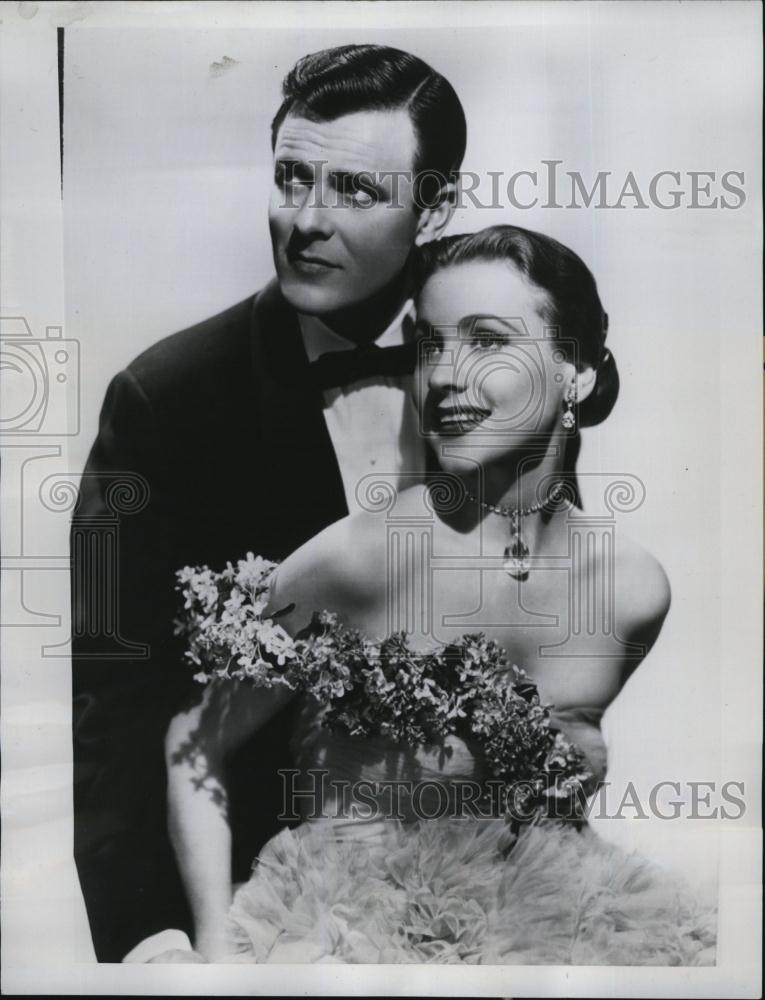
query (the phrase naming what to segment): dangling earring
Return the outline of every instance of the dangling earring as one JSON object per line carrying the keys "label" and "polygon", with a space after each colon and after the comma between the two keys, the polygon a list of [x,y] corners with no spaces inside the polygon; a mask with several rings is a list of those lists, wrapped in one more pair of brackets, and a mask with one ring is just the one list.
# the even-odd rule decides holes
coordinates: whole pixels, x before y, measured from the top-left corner
{"label": "dangling earring", "polygon": [[566,394],[566,408],[561,419],[562,426],[567,430],[573,429],[575,424],[575,417],[573,409],[576,402],[576,385],[573,379]]}

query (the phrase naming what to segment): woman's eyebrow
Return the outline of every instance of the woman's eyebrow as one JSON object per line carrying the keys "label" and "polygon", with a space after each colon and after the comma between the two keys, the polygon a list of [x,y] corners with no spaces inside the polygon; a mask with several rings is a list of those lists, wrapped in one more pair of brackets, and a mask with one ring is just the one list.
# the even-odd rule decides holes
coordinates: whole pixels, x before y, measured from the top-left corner
{"label": "woman's eyebrow", "polygon": [[476,327],[490,325],[495,325],[512,334],[524,336],[528,334],[523,320],[518,317],[502,317],[491,314],[470,314],[461,318],[458,324],[460,331],[466,330],[471,334]]}
{"label": "woman's eyebrow", "polygon": [[510,334],[523,336],[528,335],[525,325],[520,318],[499,317],[492,314],[470,314],[463,317],[455,323],[449,324],[443,323],[434,325],[423,319],[417,319],[414,327],[416,335],[423,336],[433,336],[437,333],[442,336],[451,334],[456,340],[464,334],[469,335],[479,326],[497,326]]}

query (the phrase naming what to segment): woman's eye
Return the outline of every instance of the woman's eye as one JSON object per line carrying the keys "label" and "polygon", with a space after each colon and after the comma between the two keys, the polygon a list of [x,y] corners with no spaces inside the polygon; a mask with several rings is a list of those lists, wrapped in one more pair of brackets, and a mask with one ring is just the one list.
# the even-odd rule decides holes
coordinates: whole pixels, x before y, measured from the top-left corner
{"label": "woman's eye", "polygon": [[423,342],[423,353],[425,361],[429,361],[434,357],[442,352],[444,346],[442,337],[433,336]]}
{"label": "woman's eye", "polygon": [[473,333],[471,340],[473,346],[485,349],[505,346],[507,342],[507,338],[500,333],[489,331],[477,331]]}

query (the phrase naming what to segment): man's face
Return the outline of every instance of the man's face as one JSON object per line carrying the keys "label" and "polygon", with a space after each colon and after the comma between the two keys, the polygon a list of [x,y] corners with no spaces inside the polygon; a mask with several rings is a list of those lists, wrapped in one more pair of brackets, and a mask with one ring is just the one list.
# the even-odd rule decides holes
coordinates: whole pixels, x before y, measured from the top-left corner
{"label": "man's face", "polygon": [[275,265],[282,292],[293,307],[307,314],[326,315],[364,302],[387,285],[403,269],[418,232],[418,218],[414,205],[412,174],[417,142],[408,111],[357,111],[328,122],[316,122],[288,114],[279,130],[274,153],[275,164],[274,185],[268,210]]}

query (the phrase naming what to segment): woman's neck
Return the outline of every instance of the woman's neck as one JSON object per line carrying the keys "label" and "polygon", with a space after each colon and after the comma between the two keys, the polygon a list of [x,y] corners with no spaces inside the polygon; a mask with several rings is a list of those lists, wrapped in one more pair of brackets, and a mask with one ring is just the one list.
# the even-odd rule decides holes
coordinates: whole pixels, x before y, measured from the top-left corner
{"label": "woman's neck", "polygon": [[[522,512],[544,504],[554,490],[571,472],[566,466],[564,459],[566,439],[559,435],[551,435],[544,453],[528,451],[513,461],[508,459],[482,466],[477,472],[465,477],[463,481],[467,494],[473,498],[452,513],[443,516],[458,533],[471,533],[479,529],[486,536],[506,536],[509,529],[509,512],[516,511]],[[539,516],[528,514],[523,517],[523,531],[538,547],[551,522],[548,511],[541,511]],[[507,515],[502,517],[488,508],[498,508]],[[568,489],[562,496],[568,496]]]}
{"label": "woman's neck", "polygon": [[467,488],[479,501],[505,509],[522,511],[541,503],[563,476],[563,462],[555,447],[549,447],[543,457],[532,453],[523,457],[514,465],[506,462],[484,466],[478,475],[472,478],[471,485],[466,484]]}

